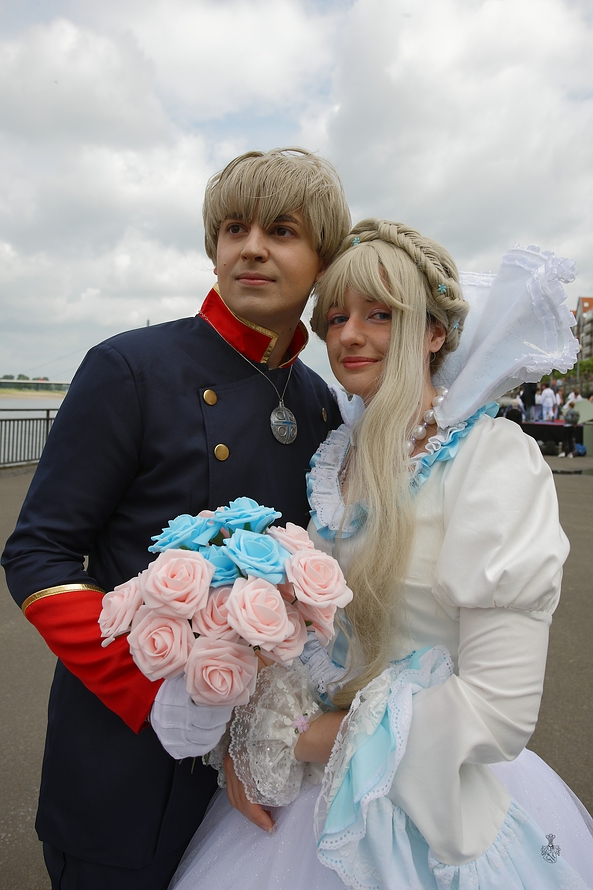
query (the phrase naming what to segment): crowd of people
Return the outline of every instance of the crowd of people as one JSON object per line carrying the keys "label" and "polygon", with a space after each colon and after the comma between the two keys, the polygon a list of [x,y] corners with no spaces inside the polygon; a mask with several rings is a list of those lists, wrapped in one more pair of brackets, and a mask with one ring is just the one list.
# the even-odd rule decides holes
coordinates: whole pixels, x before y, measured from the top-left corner
{"label": "crowd of people", "polygon": [[552,377],[549,382],[538,384],[524,384],[513,397],[514,404],[521,411],[523,419],[528,422],[552,422],[563,418],[568,408],[585,399],[593,402],[593,392],[582,395],[579,386],[573,387],[569,393],[565,396],[565,386]]}
{"label": "crowd of people", "polygon": [[547,455],[571,458],[584,455],[586,450],[582,442],[576,442],[575,429],[581,422],[581,412],[579,412],[579,402],[588,401],[593,403],[593,394],[582,395],[579,387],[573,387],[566,397],[564,393],[565,387],[552,376],[549,381],[539,384],[525,383],[512,394],[510,403],[505,407],[500,408],[500,415],[518,424],[529,423],[562,423],[563,436],[559,446],[555,441],[550,439],[546,441],[543,432],[539,444]]}

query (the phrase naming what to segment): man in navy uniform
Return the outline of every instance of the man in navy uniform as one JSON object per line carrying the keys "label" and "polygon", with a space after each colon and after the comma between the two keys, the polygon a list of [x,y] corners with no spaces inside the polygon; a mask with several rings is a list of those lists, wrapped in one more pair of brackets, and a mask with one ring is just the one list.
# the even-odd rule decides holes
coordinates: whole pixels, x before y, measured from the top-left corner
{"label": "man in navy uniform", "polygon": [[218,279],[197,316],[118,335],[92,349],[80,367],[55,422],[15,530],[2,557],[12,595],[58,657],[51,695],[37,825],[54,890],[164,890],[214,791],[217,775],[198,758],[217,743],[231,712],[195,706],[178,680],[151,682],[134,666],[125,636],[102,648],[98,621],[103,593],[142,571],[148,563],[150,541],[175,515],[219,507],[242,495],[282,511],[283,520],[305,525],[308,517],[304,475],[311,455],[340,417],[325,383],[297,358],[308,338],[300,317],[311,290],[349,230],[350,217],[339,180],[331,164],[303,150],[275,150],[267,153],[251,152],[234,160],[208,183],[204,206],[206,248]]}

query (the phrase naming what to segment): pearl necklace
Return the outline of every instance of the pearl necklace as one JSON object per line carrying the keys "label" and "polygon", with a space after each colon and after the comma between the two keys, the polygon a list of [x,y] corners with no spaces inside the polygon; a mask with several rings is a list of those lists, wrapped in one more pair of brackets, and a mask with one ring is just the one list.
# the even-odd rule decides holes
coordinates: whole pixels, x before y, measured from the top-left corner
{"label": "pearl necklace", "polygon": [[448,392],[447,388],[443,386],[439,386],[435,388],[436,395],[432,400],[432,407],[425,412],[423,416],[423,422],[415,427],[412,431],[410,439],[407,444],[409,456],[412,455],[416,447],[416,443],[426,437],[427,433],[427,427],[435,423],[436,421],[434,409],[440,407],[444,399]]}

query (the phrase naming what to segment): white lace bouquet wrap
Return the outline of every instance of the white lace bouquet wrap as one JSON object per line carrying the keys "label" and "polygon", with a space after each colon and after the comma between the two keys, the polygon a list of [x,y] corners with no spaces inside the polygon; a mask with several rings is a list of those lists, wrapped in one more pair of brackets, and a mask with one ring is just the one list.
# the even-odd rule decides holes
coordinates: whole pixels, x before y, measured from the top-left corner
{"label": "white lace bouquet wrap", "polygon": [[302,653],[310,629],[324,646],[332,636],[335,611],[351,601],[352,594],[336,561],[314,547],[305,530],[289,522],[285,528],[270,525],[281,514],[244,496],[215,511],[203,511],[198,516],[182,515],[171,521],[148,549],[159,554],[146,570],[105,595],[99,621],[104,646],[112,644],[117,636],[127,635],[130,650],[137,667],[151,680],[168,679],[184,674],[188,693],[197,705],[245,705],[255,690],[259,663],[256,653],[259,649],[275,662],[289,664]]}
{"label": "white lace bouquet wrap", "polygon": [[305,780],[318,785],[323,777],[323,766],[299,761],[294,757],[294,749],[300,734],[321,711],[311,689],[308,669],[297,659],[292,666],[271,665],[260,672],[255,692],[247,705],[236,708],[227,736],[208,757],[208,763],[219,770],[219,785],[224,786],[222,763],[227,746],[237,775],[244,787],[247,798],[252,802],[267,806],[284,806],[295,800]]}

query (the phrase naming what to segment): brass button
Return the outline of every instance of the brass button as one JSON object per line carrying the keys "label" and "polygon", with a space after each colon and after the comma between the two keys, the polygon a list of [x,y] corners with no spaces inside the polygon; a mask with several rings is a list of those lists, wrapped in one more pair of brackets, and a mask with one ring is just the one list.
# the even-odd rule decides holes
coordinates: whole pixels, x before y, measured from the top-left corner
{"label": "brass button", "polygon": [[230,452],[228,447],[224,444],[218,444],[214,449],[214,454],[216,458],[220,461],[225,461],[229,456]]}
{"label": "brass button", "polygon": [[206,389],[203,394],[203,399],[208,406],[212,406],[216,404],[218,399],[217,395],[212,389]]}
{"label": "brass button", "polygon": [[321,412],[322,420],[325,422],[327,422],[327,413],[325,407],[323,407]]}

